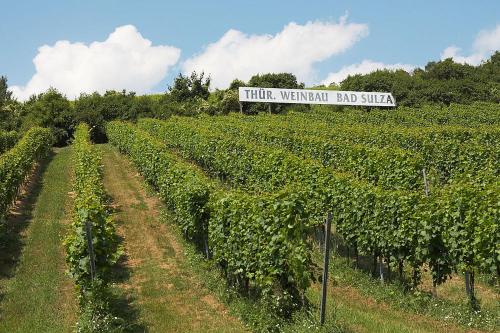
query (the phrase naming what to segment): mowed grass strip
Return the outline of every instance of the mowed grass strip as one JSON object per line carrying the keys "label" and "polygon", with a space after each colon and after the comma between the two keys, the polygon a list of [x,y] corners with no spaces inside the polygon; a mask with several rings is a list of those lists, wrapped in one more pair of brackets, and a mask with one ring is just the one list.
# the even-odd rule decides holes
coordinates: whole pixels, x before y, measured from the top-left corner
{"label": "mowed grass strip", "polygon": [[[0,332],[18,333],[25,332],[72,332],[77,319],[78,306],[73,281],[67,276],[62,242],[69,219],[69,192],[71,188],[70,176],[71,164],[69,148],[57,149],[52,157],[42,169],[41,179],[35,179],[24,200],[14,212],[7,223],[9,230],[5,245],[3,258],[11,257],[10,263],[6,260],[2,260],[2,271],[10,274],[0,274]],[[10,270],[5,268],[11,264]]]}
{"label": "mowed grass strip", "polygon": [[[229,314],[228,310],[204,287],[201,279],[190,269],[182,246],[171,233],[167,224],[161,223],[159,214],[162,205],[157,197],[147,194],[143,185],[143,180],[127,159],[110,145],[101,145],[104,168],[104,184],[107,192],[111,197],[116,211],[117,231],[123,239],[126,260],[123,264],[126,272],[124,279],[115,285],[114,293],[122,293],[132,308],[137,311],[137,323],[149,332],[243,332],[247,331],[240,321]],[[143,331],[139,328],[133,331]]]}

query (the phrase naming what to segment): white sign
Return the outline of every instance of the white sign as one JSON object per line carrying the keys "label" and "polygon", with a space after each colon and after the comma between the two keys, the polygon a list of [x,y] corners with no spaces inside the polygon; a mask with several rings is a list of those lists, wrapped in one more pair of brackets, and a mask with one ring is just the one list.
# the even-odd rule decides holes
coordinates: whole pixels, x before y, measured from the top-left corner
{"label": "white sign", "polygon": [[391,93],[377,92],[336,91],[332,90],[317,90],[295,89],[265,88],[253,87],[239,87],[239,102],[256,102],[279,103],[310,104],[352,105],[355,106],[395,106],[395,100]]}

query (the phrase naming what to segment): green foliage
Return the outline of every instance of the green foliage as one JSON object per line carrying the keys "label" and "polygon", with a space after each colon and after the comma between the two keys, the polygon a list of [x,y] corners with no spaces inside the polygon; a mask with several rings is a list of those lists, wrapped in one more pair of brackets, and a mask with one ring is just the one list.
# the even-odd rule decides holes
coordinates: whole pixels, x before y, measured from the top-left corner
{"label": "green foliage", "polygon": [[2,109],[4,105],[5,105],[12,100],[12,92],[8,90],[7,77],[3,76],[0,76],[0,110]]}
{"label": "green foliage", "polygon": [[280,88],[301,89],[305,88],[303,83],[298,83],[296,76],[290,73],[269,73],[267,74],[259,74],[252,76],[248,83],[249,86],[254,87]]}
{"label": "green foliage", "polygon": [[[324,110],[317,110],[311,113],[294,113],[274,120],[264,116],[258,116],[248,124],[237,117],[208,121],[207,126],[216,127],[227,132],[247,133],[254,141],[263,142],[268,145],[281,147],[300,155],[311,156],[338,169],[351,172],[365,179],[377,180],[377,184],[385,188],[397,188],[403,184],[402,188],[415,189],[422,188],[422,167],[426,168],[431,186],[440,186],[466,175],[471,178],[485,170],[497,176],[500,171],[496,166],[500,161],[500,132],[496,126],[490,126],[500,121],[500,107],[492,104],[478,104],[469,107],[453,106],[443,112],[437,108],[427,108],[413,111],[406,108],[389,114],[385,111],[359,112],[352,110],[348,112],[331,112]],[[460,126],[438,126],[433,122],[427,120],[442,117],[442,123],[461,124],[468,124],[471,128]],[[367,154],[356,155],[352,154],[344,155],[342,151],[355,153],[356,149],[365,149]],[[354,163],[350,166],[343,161],[357,160],[363,164]],[[221,126],[223,122],[230,122],[232,126]],[[367,156],[368,160],[362,161],[363,155]],[[378,173],[381,177],[372,178]]]}
{"label": "green foliage", "polygon": [[[237,79],[233,80],[227,90],[217,90],[210,92],[210,77],[194,72],[189,75],[179,74],[170,88],[163,94],[138,96],[133,92],[108,91],[102,95],[96,92],[91,94],[83,94],[73,102],[52,88],[41,94],[32,96],[28,101],[21,103],[13,99],[8,87],[6,77],[0,77],[0,130],[24,132],[34,126],[48,127],[54,131],[57,145],[65,145],[73,135],[75,125],[85,121],[92,129],[92,139],[97,142],[105,142],[105,122],[113,120],[125,120],[134,121],[142,117],[152,117],[164,120],[173,115],[194,116],[201,114],[217,115],[232,112],[240,112],[238,93],[238,87],[246,86],[301,89],[305,87],[303,83],[299,83],[292,73],[272,73],[255,75],[246,83]],[[340,85],[334,84],[327,88],[319,86],[312,88],[370,91],[391,91],[399,106],[423,107],[424,113],[419,109],[402,108],[387,117],[360,117],[360,122],[370,122],[376,119],[383,124],[387,120],[398,122],[398,117],[411,123],[416,120],[425,123],[443,124],[456,121],[466,125],[469,117],[494,120],[481,112],[485,108],[483,104],[477,104],[462,114],[467,116],[457,118],[449,114],[455,108],[454,103],[471,104],[479,102],[490,102],[489,109],[497,108],[500,100],[500,52],[497,51],[487,60],[478,66],[454,63],[451,59],[428,63],[423,69],[417,68],[411,74],[401,70],[392,71],[380,70],[369,74],[348,76]],[[271,103],[242,103],[244,114],[273,113],[285,113],[291,110],[302,111],[310,111],[310,105],[295,105]],[[426,105],[442,106],[441,112],[427,112]],[[329,111],[338,111],[340,107],[323,107]],[[359,108],[350,108],[350,113],[359,114]],[[498,111],[495,116],[498,122]]]}
{"label": "green foliage", "polygon": [[205,251],[211,251],[214,257],[225,269],[230,282],[245,290],[252,288],[268,299],[283,305],[280,310],[287,312],[293,308],[299,306],[299,297],[310,283],[312,266],[310,244],[306,236],[310,234],[310,228],[305,221],[306,216],[303,205],[303,192],[286,190],[274,195],[253,196],[231,191],[223,191],[220,184],[212,182],[200,171],[188,163],[180,161],[177,156],[167,151],[165,145],[129,124],[117,122],[112,122],[107,125],[107,133],[111,143],[130,156],[142,174],[158,191],[161,197],[176,214],[176,219],[187,238],[195,241],[199,248],[205,247]]}
{"label": "green foliage", "polygon": [[12,92],[8,90],[7,78],[4,76],[0,76],[0,130],[5,130],[10,131],[18,129],[20,120],[19,116],[15,110],[19,103],[12,99]]}
{"label": "green foliage", "polygon": [[[259,74],[252,76],[247,85],[251,87],[276,88],[301,89],[305,87],[304,83],[298,83],[296,76],[290,73],[270,73],[266,74]],[[292,107],[290,104],[268,103],[243,103],[243,112],[247,114],[256,114],[261,112],[280,113],[284,112]],[[304,105],[302,109],[307,110],[308,106]],[[301,106],[295,105],[294,107],[297,108]]]}
{"label": "green foliage", "polygon": [[[497,241],[490,242],[490,237],[454,232],[447,216],[454,216],[457,198],[463,198],[463,191],[457,186],[432,189],[430,197],[425,197],[421,186],[400,190],[389,190],[356,178],[352,172],[358,165],[346,166],[342,173],[324,166],[317,161],[300,158],[274,146],[266,147],[249,141],[254,129],[244,131],[246,120],[233,132],[224,131],[215,123],[203,124],[206,119],[188,122],[181,118],[173,118],[167,121],[140,120],[138,126],[156,136],[187,159],[194,161],[212,175],[234,186],[258,193],[264,191],[275,192],[290,186],[297,186],[304,194],[304,209],[313,221],[319,222],[327,211],[333,212],[333,220],[344,239],[361,253],[383,256],[394,265],[406,262],[418,272],[424,263],[428,264],[433,274],[435,283],[442,283],[448,278],[452,271],[467,263],[464,257],[458,256],[448,237],[456,241],[461,237],[483,257],[471,264],[475,269],[486,271],[496,270],[500,263],[496,258]],[[498,163],[491,162],[498,158],[498,148],[492,148],[488,164],[479,163],[474,173],[467,167],[453,179],[462,179],[463,186],[475,186],[481,182],[491,196],[498,192],[494,186]],[[491,232],[495,231],[481,222],[486,216],[491,221],[497,213],[491,199],[486,201],[481,191],[473,190],[465,200],[471,205],[462,207],[469,217],[471,226],[481,225]],[[437,141],[443,151],[443,155],[452,153],[456,140],[470,139],[471,132],[445,131],[440,134],[444,141]],[[393,155],[385,162],[372,156],[379,164],[368,164],[378,172],[393,166],[397,172],[398,159]],[[367,132],[366,137],[371,140],[401,141],[401,137],[396,136],[391,139],[391,133],[387,132],[387,138]],[[482,155],[473,154],[460,157],[461,165],[467,165]],[[413,166],[413,183],[421,181],[419,167]],[[331,160],[343,159],[341,152],[332,151]],[[350,130],[341,135],[357,138],[357,132]],[[492,140],[492,136],[484,135],[481,140]],[[360,154],[355,150],[351,150],[352,158]],[[437,169],[447,165],[435,162]],[[406,143],[420,147],[417,141]],[[269,117],[264,117],[266,125],[270,123]],[[409,138],[419,139],[410,132]],[[397,184],[398,178],[389,178]],[[478,143],[473,149],[482,148]],[[430,137],[436,139],[435,131]],[[278,125],[274,130],[279,132]]]}
{"label": "green foliage", "polygon": [[27,132],[15,146],[0,156],[0,224],[8,209],[16,198],[18,194],[19,188],[33,169],[35,163],[45,156],[48,153],[53,140],[52,132],[48,129],[36,127]]}
{"label": "green foliage", "polygon": [[66,258],[69,268],[70,275],[74,278],[78,286],[84,291],[91,287],[90,257],[87,242],[86,223],[90,223],[95,256],[96,278],[105,282],[109,280],[109,270],[117,261],[121,254],[114,225],[105,203],[105,194],[102,182],[102,169],[100,156],[90,142],[88,125],[82,124],[77,127],[73,146],[74,152],[73,160],[75,173],[74,178],[74,190],[75,194],[74,207],[74,213],[71,230],[64,242],[67,254]]}
{"label": "green foliage", "polygon": [[421,172],[424,165],[423,157],[418,153],[411,152],[395,147],[387,147],[379,148],[361,144],[351,144],[341,140],[332,140],[319,136],[308,135],[309,126],[305,122],[301,124],[294,124],[294,131],[301,132],[296,134],[284,126],[284,119],[278,119],[264,115],[257,121],[245,121],[245,117],[235,115],[230,117],[223,117],[192,119],[187,120],[180,118],[173,119],[171,123],[177,126],[187,127],[191,130],[209,135],[218,140],[218,145],[227,147],[238,143],[237,138],[243,136],[241,143],[245,144],[249,141],[258,144],[265,144],[271,147],[290,151],[298,155],[318,160],[325,166],[329,166],[341,171],[351,172],[358,178],[366,180],[385,189],[422,189]]}
{"label": "green foliage", "polygon": [[[80,293],[80,316],[77,326],[77,332],[86,333],[122,332],[124,328],[124,321],[113,315],[109,303],[109,295],[108,284],[111,278],[110,270],[116,263],[123,252],[120,246],[113,221],[106,206],[104,187],[102,183],[102,170],[101,157],[90,142],[89,126],[85,124],[79,124],[76,129],[73,147],[74,182],[73,186],[75,195],[73,211],[73,218],[70,231],[64,241],[66,252],[66,261],[68,265],[70,274],[74,279]],[[93,280],[91,273],[91,258],[88,246],[87,224],[89,224],[92,236],[92,241],[94,252],[95,274]]]}
{"label": "green foliage", "polygon": [[472,271],[476,269],[494,274],[500,272],[500,227],[499,223],[500,209],[499,195],[500,191],[500,183],[494,180],[486,182],[487,176],[482,176],[483,180],[473,185],[464,181],[452,185],[446,189],[449,200],[438,200],[434,211],[441,216],[446,226],[443,233],[444,242],[455,262],[459,264],[458,269],[464,271]]}
{"label": "green foliage", "polygon": [[46,127],[53,130],[57,145],[64,145],[70,138],[72,134],[74,125],[72,111],[70,104],[66,97],[64,96],[56,90],[51,88],[46,92],[35,96],[34,94],[23,106],[25,115],[22,120],[21,130],[24,131],[34,126]]}
{"label": "green foliage", "polygon": [[101,281],[97,280],[92,283],[92,285],[80,295],[80,316],[76,328],[76,333],[120,333],[125,331],[125,321],[121,318],[113,316],[109,302],[110,297],[108,289]]}
{"label": "green foliage", "polygon": [[175,78],[173,86],[169,87],[169,92],[172,99],[176,102],[186,102],[198,98],[205,100],[209,97],[210,77],[203,77],[205,76],[203,72],[199,75],[195,72],[192,72],[190,76],[185,76],[181,73]]}
{"label": "green foliage", "polygon": [[215,260],[217,260],[236,282],[244,286],[244,280],[249,279],[267,296],[273,297],[272,292],[277,288],[281,290],[275,302],[285,306],[278,306],[279,310],[288,313],[286,306],[298,306],[299,295],[292,294],[297,290],[304,291],[309,285],[312,278],[311,271],[311,251],[310,244],[306,238],[311,232],[311,228],[306,221],[307,216],[304,210],[303,193],[296,191],[283,191],[270,195],[262,195],[254,198],[244,193],[233,192],[216,194],[211,201],[211,213],[209,229],[210,246]]}
{"label": "green foliage", "polygon": [[6,132],[0,131],[0,155],[15,145],[19,138],[19,134],[18,133],[14,131]]}
{"label": "green foliage", "polygon": [[234,79],[230,84],[230,85],[228,89],[230,90],[234,90],[238,91],[239,87],[243,87],[247,84],[243,81],[238,79]]}
{"label": "green foliage", "polygon": [[200,245],[207,240],[208,214],[205,207],[209,198],[210,184],[201,172],[188,163],[181,162],[173,155],[166,152],[162,144],[154,140],[146,133],[138,131],[130,124],[118,122],[109,122],[107,126],[107,134],[111,143],[129,156],[147,181],[157,189],[162,199],[176,214],[176,219],[187,238],[193,240]]}
{"label": "green foliage", "polygon": [[91,136],[94,141],[98,142],[102,142],[106,141],[105,132],[105,122],[117,119],[128,120],[134,120],[138,117],[153,116],[157,103],[154,99],[147,96],[137,96],[132,92],[125,92],[107,91],[103,96],[97,93],[89,94],[83,94],[75,101],[74,105],[75,123],[87,123],[92,129]]}
{"label": "green foliage", "polygon": [[9,131],[15,131],[19,130],[21,122],[21,115],[23,111],[21,106],[19,102],[14,101],[10,101],[10,102],[6,104],[2,107],[0,107],[0,130]]}
{"label": "green foliage", "polygon": [[200,109],[200,113],[204,113],[210,115],[214,115],[227,114],[231,112],[239,112],[240,108],[238,90],[227,89],[229,90],[216,90],[215,92],[211,93],[208,99]]}
{"label": "green foliage", "polygon": [[402,70],[393,71],[387,70],[379,70],[372,73],[363,75],[359,74],[347,77],[341,84],[341,90],[368,91],[387,91],[393,93],[398,105],[411,106],[420,106],[426,104],[440,104],[449,105],[453,103],[461,103],[468,104],[477,101],[499,102],[499,84],[498,80],[500,52],[496,51],[489,60],[476,67],[466,64],[455,63],[451,58],[436,62],[429,62],[424,69],[416,69],[412,75]]}

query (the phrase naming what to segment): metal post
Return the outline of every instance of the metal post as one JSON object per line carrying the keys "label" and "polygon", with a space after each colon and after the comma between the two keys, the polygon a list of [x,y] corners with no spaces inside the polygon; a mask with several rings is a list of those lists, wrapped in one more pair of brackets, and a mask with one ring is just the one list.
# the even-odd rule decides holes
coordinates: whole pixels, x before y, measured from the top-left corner
{"label": "metal post", "polygon": [[379,256],[379,275],[381,283],[384,283],[384,276],[383,259],[381,253]]}
{"label": "metal post", "polygon": [[320,311],[320,324],[323,325],[325,321],[326,300],[327,292],[327,283],[328,275],[329,259],[330,241],[332,214],[328,213],[325,225],[325,241],[324,264],[323,270],[322,291],[322,297]]}
{"label": "metal post", "polygon": [[92,231],[90,221],[86,221],[85,225],[86,227],[87,243],[90,261],[90,266],[91,278],[92,282],[95,278],[95,257],[94,253],[93,242]]}
{"label": "metal post", "polygon": [[240,113],[243,114],[243,106],[241,102],[239,102],[239,105]]}

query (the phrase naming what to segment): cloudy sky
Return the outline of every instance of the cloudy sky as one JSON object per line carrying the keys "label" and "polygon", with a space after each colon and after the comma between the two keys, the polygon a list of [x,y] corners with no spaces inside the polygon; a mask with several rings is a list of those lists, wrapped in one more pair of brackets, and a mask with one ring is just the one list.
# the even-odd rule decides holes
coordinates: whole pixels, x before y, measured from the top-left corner
{"label": "cloudy sky", "polygon": [[3,14],[0,20],[0,75],[7,76],[15,96],[22,100],[53,86],[72,98],[84,92],[128,89],[141,94],[164,91],[179,72],[204,71],[212,76],[213,88],[226,88],[235,77],[247,81],[254,73],[291,72],[308,85],[337,82],[354,73],[365,73],[382,68],[411,70],[432,60],[451,57],[460,62],[478,64],[500,48],[500,1],[406,1],[320,1],[224,1],[197,1],[193,0],[171,1],[92,0],[82,1],[0,1]]}

